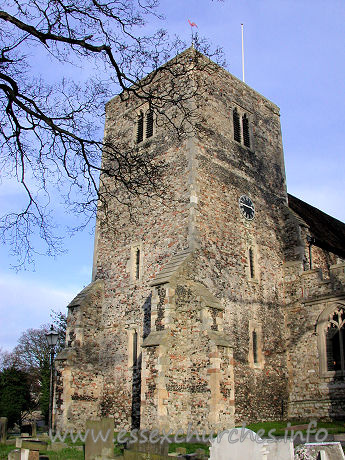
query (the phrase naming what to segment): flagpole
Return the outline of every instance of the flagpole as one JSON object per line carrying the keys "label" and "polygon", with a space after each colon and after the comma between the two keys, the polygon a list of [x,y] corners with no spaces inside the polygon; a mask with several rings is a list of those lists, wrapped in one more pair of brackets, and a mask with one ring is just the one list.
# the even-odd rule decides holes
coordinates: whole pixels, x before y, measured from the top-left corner
{"label": "flagpole", "polygon": [[243,24],[241,24],[241,28],[242,42],[242,72],[243,82],[245,82],[244,65],[244,40],[243,36],[244,38],[243,29]]}

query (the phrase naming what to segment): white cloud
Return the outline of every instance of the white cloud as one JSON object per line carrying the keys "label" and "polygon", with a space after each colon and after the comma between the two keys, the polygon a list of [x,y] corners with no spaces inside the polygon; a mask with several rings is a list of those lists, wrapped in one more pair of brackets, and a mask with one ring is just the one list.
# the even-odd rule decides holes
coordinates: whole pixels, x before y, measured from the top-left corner
{"label": "white cloud", "polygon": [[66,308],[68,304],[84,286],[72,288],[61,289],[49,284],[33,279],[33,274],[22,273],[20,274],[6,274],[0,273],[0,288],[1,292],[0,305],[0,347],[9,350],[13,348],[22,332],[29,328],[36,328],[51,321],[50,314],[52,309],[61,311],[66,313]]}

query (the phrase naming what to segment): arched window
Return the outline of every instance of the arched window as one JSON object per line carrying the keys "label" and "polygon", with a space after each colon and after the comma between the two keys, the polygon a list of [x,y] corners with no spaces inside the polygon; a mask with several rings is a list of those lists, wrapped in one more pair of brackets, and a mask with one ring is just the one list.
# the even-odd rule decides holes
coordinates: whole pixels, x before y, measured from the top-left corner
{"label": "arched window", "polygon": [[326,334],[326,347],[327,369],[329,371],[345,371],[345,307],[339,308],[330,315],[327,327]]}
{"label": "arched window", "polygon": [[236,107],[233,112],[233,122],[234,136],[234,140],[238,142],[241,142],[241,135],[240,120]]}
{"label": "arched window", "polygon": [[149,110],[146,115],[146,138],[152,137],[153,135],[153,111],[151,110]]}
{"label": "arched window", "polygon": [[139,114],[137,122],[137,143],[139,143],[143,141],[144,131],[144,116],[142,110]]}
{"label": "arched window", "polygon": [[245,113],[242,118],[242,124],[243,138],[243,142],[246,147],[250,148],[250,144],[249,129],[249,122],[247,117]]}
{"label": "arched window", "polygon": [[327,377],[335,373],[345,376],[345,304],[342,302],[337,302],[331,304],[323,310],[318,319],[316,326],[316,331],[318,338],[318,345],[320,361],[320,372],[322,376]]}

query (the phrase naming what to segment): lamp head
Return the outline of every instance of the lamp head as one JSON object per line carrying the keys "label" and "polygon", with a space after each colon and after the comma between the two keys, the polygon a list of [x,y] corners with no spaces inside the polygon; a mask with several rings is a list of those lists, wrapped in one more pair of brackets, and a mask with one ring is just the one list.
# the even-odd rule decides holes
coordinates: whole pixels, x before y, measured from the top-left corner
{"label": "lamp head", "polygon": [[49,332],[45,334],[48,345],[50,348],[54,348],[56,346],[58,339],[58,334],[54,329],[52,324]]}

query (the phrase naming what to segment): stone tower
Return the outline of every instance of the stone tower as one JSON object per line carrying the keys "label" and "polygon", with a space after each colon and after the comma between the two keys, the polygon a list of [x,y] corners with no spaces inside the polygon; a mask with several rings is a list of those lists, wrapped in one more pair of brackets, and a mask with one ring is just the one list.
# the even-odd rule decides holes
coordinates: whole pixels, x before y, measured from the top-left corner
{"label": "stone tower", "polygon": [[[116,97],[107,104],[105,133],[145,154],[149,153],[167,166],[162,179],[165,191],[164,199],[148,198],[135,202],[134,218],[130,219],[127,210],[115,198],[108,203],[108,223],[98,218],[95,240],[93,280],[69,305],[66,349],[59,355],[55,407],[55,422],[58,427],[83,428],[87,417],[114,416],[116,428],[167,428],[186,432],[188,424],[207,431],[228,428],[236,422],[275,419],[287,414],[288,401],[287,328],[284,314],[285,302],[284,279],[287,258],[292,258],[297,273],[302,269],[307,248],[289,236],[299,232],[298,222],[292,218],[288,206],[279,113],[277,106],[193,49],[189,49],[166,65],[186,66],[187,72],[163,72],[149,84],[164,88],[185,88],[189,95],[185,100],[189,116],[179,137],[174,127],[161,121],[166,115],[177,124],[182,121],[173,104],[168,105],[164,114],[133,97]],[[105,179],[106,186],[112,188],[111,181]]]}

